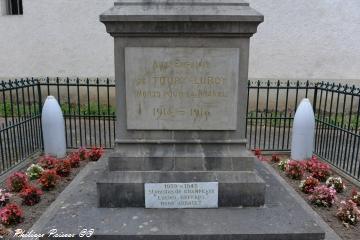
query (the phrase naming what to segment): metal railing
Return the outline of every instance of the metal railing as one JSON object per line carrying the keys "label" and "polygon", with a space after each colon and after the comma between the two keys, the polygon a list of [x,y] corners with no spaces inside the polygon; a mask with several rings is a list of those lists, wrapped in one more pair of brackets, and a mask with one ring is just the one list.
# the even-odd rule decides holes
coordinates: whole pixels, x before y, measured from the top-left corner
{"label": "metal railing", "polygon": [[26,158],[36,152],[42,149],[41,118],[41,98],[39,80],[27,79],[26,80],[14,81],[0,82],[0,155],[0,174],[10,169],[20,163]]}
{"label": "metal railing", "polygon": [[[94,145],[100,145],[106,148],[112,148],[114,144],[115,132],[115,85],[113,80],[105,79],[73,79],[47,78],[45,79],[31,79],[8,81],[0,84],[0,134],[0,174],[16,165],[33,153],[42,150],[41,119],[41,107],[47,96],[52,95],[58,99],[65,117],[67,148],[77,148],[81,146],[90,147]],[[319,83],[294,81],[249,81],[248,88],[247,121],[247,128],[248,148],[258,148],[268,151],[290,151],[291,131],[295,110],[302,98],[309,98],[313,105],[316,119],[316,134],[315,153],[333,165],[356,179],[360,180],[359,161],[359,153],[360,145],[359,132],[360,90],[354,86],[351,86],[320,82]]]}
{"label": "metal railing", "polygon": [[314,105],[316,116],[316,128],[315,153],[339,169],[358,180],[360,180],[359,151],[360,149],[359,120],[360,106],[360,89],[354,86],[332,84],[323,82],[316,85],[316,101]]}

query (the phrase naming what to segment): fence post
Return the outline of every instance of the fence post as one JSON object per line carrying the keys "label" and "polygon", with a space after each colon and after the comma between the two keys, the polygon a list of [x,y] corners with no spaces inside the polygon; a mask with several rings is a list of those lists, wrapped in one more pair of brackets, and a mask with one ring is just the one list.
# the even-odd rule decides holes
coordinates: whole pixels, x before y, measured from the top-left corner
{"label": "fence post", "polygon": [[315,115],[316,113],[316,107],[317,101],[318,87],[316,82],[314,89],[313,104],[313,109]]}
{"label": "fence post", "polygon": [[40,134],[41,146],[40,146],[42,151],[43,150],[44,150],[43,134],[42,129],[42,99],[41,84],[39,80],[37,78],[37,88],[38,96],[38,100],[39,116],[38,114],[40,121]]}
{"label": "fence post", "polygon": [[248,80],[247,85],[247,104],[246,111],[245,126],[246,124],[245,129],[245,135],[247,138],[247,131],[248,133],[247,129],[248,125],[249,104],[249,98],[250,84],[251,84],[250,80]]}
{"label": "fence post", "polygon": [[315,120],[315,128],[314,145],[314,151],[316,154],[317,144],[318,128],[317,118],[316,111],[317,98],[318,92],[318,83],[315,83],[314,91],[313,102],[313,109]]}

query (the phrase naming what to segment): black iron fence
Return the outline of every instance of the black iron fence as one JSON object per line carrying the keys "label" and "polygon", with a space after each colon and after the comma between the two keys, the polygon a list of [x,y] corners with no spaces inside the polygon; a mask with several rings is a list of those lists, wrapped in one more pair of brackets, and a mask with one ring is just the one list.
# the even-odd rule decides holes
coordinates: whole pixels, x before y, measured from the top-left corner
{"label": "black iron fence", "polygon": [[[30,155],[42,150],[41,119],[41,107],[47,96],[52,95],[57,98],[64,114],[65,120],[67,148],[76,148],[83,146],[90,147],[94,145],[100,145],[106,148],[112,148],[114,144],[115,130],[115,85],[113,80],[105,79],[73,79],[48,78],[44,79],[26,79],[2,82],[0,86],[0,97],[2,101],[0,109],[0,174],[15,166]],[[330,83],[321,83],[293,81],[249,81],[248,87],[247,128],[248,147],[271,151],[290,151],[291,131],[295,110],[302,98],[309,98],[313,104],[316,120],[316,134],[315,153],[354,178],[360,180],[359,161],[359,151],[360,147],[359,130],[360,90],[354,86],[341,85]]]}
{"label": "black iron fence", "polygon": [[1,101],[0,108],[0,174],[15,166],[32,154],[42,149],[42,140],[40,116],[41,116],[41,92],[39,82],[38,80],[30,79],[25,80],[1,82],[0,85],[0,97]]}
{"label": "black iron fence", "polygon": [[360,89],[353,86],[332,84],[323,82],[316,85],[316,101],[314,105],[316,116],[316,128],[315,153],[336,167],[360,181],[359,151],[360,147],[359,123],[360,103]]}

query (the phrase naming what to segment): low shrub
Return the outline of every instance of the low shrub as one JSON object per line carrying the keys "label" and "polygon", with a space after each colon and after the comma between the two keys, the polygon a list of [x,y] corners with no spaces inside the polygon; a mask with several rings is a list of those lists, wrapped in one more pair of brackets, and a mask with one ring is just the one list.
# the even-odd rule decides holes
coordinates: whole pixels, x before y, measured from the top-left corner
{"label": "low shrub", "polygon": [[299,161],[292,160],[288,162],[285,168],[285,172],[287,176],[293,179],[299,180],[302,179],[302,178],[304,174],[304,167],[303,163]]}
{"label": "low shrub", "polygon": [[271,161],[277,163],[281,160],[280,159],[276,154],[272,154]]}
{"label": "low shrub", "polygon": [[354,189],[353,189],[351,193],[351,199],[355,204],[356,202],[357,206],[360,206],[360,192]]}
{"label": "low shrub", "polygon": [[15,172],[8,177],[6,183],[8,190],[12,192],[19,192],[27,185],[29,181],[27,175],[22,172]]}
{"label": "low shrub", "polygon": [[304,180],[301,181],[299,186],[302,192],[306,193],[307,194],[312,193],[315,187],[319,185],[320,183],[318,179],[314,178],[311,175]]}
{"label": "low shrub", "polygon": [[55,169],[57,174],[62,177],[66,177],[70,175],[71,171],[71,165],[69,161],[70,160],[61,160],[63,161],[58,161],[58,163],[56,165]]}
{"label": "low shrub", "polygon": [[332,188],[330,188],[324,185],[320,185],[320,186],[315,187],[313,191],[309,197],[310,202],[315,205],[317,206],[326,207],[330,207],[335,203],[336,197],[336,190]]}
{"label": "low shrub", "polygon": [[314,169],[318,163],[321,163],[317,158],[316,156],[311,156],[313,157],[309,160],[305,160],[303,161],[305,166],[306,170],[307,171],[311,173],[312,173]]}
{"label": "low shrub", "polygon": [[21,208],[16,204],[10,204],[12,203],[8,204],[0,210],[0,216],[1,222],[2,224],[7,226],[16,224],[22,222],[23,218],[23,212]]}
{"label": "low shrub", "polygon": [[60,178],[57,174],[55,170],[45,170],[42,174],[42,175],[38,181],[40,185],[41,185],[43,190],[50,190],[54,188],[57,184]]}
{"label": "low shrub", "polygon": [[278,163],[278,167],[281,171],[285,171],[286,167],[289,162],[289,161],[287,158],[286,160],[282,160]]}
{"label": "low shrub", "polygon": [[54,157],[53,157],[49,155],[45,155],[40,158],[39,159],[37,163],[44,169],[51,169],[55,168],[55,167],[59,160]]}
{"label": "low shrub", "polygon": [[312,175],[313,177],[318,179],[319,181],[324,182],[328,179],[327,178],[331,175],[331,169],[329,165],[325,163],[319,162],[317,164],[313,166]]}
{"label": "low shrub", "polygon": [[89,159],[92,161],[98,161],[101,157],[102,156],[104,151],[102,147],[93,147],[90,151],[88,157],[89,155]]}
{"label": "low shrub", "polygon": [[86,160],[89,158],[89,154],[87,150],[85,149],[87,148],[82,147],[78,149],[77,153],[79,156],[81,161]]}
{"label": "low shrub", "polygon": [[30,179],[31,180],[39,179],[40,178],[42,173],[44,170],[40,165],[36,164],[32,164],[31,166],[27,168],[26,174]]}
{"label": "low shrub", "polygon": [[326,181],[326,185],[329,187],[331,187],[335,189],[337,193],[341,193],[346,187],[344,183],[343,182],[341,177],[329,177]]}
{"label": "low shrub", "polygon": [[12,195],[12,194],[8,192],[7,193],[5,189],[0,189],[0,207],[2,207],[9,203],[10,202],[10,198]]}
{"label": "low shrub", "polygon": [[347,228],[350,223],[350,225],[354,225],[359,221],[360,217],[360,211],[357,207],[356,202],[355,204],[352,200],[349,200],[345,201],[341,201],[338,207],[336,215],[344,224]]}
{"label": "low shrub", "polygon": [[36,204],[41,201],[41,196],[43,193],[42,191],[34,186],[30,185],[28,185],[20,192],[20,196],[23,200],[22,204],[23,203],[25,205],[32,206]]}
{"label": "low shrub", "polygon": [[81,160],[80,155],[76,152],[69,154],[69,157],[68,155],[67,159],[69,162],[72,168],[76,168],[80,166],[80,162]]}

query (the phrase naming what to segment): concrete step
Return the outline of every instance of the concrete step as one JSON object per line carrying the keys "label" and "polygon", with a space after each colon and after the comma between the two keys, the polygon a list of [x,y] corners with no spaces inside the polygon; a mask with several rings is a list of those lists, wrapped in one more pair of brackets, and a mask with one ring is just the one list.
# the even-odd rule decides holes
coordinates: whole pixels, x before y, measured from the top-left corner
{"label": "concrete step", "polygon": [[245,151],[241,153],[221,152],[214,151],[210,152],[196,154],[194,153],[190,155],[186,152],[178,152],[174,154],[169,154],[160,151],[158,152],[153,152],[149,154],[140,155],[132,154],[126,154],[118,152],[112,153],[109,157],[109,170],[112,171],[252,171],[254,167],[255,156],[249,151]]}
{"label": "concrete step", "polygon": [[172,171],[168,172],[156,171],[105,171],[99,179],[97,183],[98,203],[98,207],[109,208],[118,207],[122,208],[127,207],[145,207],[144,183],[178,183],[201,182],[219,182],[219,207],[259,206],[263,205],[265,201],[265,183],[255,172],[247,171]]}

